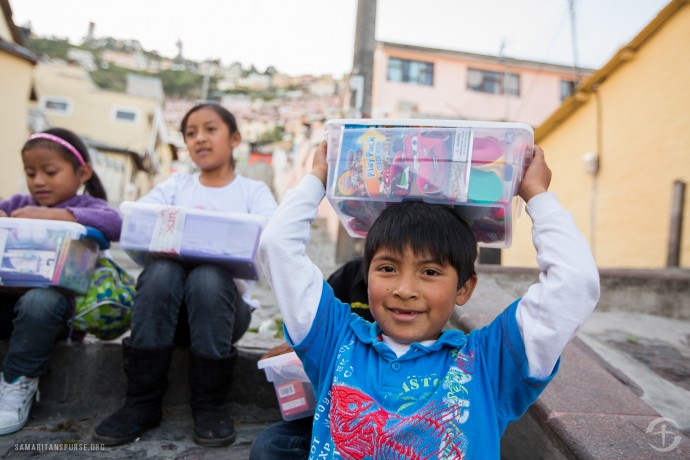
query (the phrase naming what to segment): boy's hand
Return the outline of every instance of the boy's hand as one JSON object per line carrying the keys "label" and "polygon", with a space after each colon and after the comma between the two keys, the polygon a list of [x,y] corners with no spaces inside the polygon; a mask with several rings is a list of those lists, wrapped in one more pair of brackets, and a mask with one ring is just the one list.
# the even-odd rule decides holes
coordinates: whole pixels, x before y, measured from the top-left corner
{"label": "boy's hand", "polygon": [[552,173],[545,161],[543,149],[535,144],[534,149],[534,154],[529,166],[524,175],[519,191],[519,195],[527,202],[534,196],[547,191],[550,184]]}
{"label": "boy's hand", "polygon": [[327,151],[327,144],[325,140],[317,147],[313,158],[312,169],[311,174],[317,177],[323,184],[326,188],[328,166],[326,157]]}

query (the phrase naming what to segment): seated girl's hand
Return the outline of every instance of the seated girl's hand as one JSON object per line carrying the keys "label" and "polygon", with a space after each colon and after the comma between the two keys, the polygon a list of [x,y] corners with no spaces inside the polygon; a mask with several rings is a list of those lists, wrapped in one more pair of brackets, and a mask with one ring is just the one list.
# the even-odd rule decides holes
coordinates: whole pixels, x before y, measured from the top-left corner
{"label": "seated girl's hand", "polygon": [[16,210],[11,213],[11,217],[18,218],[40,219],[49,220],[58,220],[75,222],[76,218],[71,212],[66,209],[53,208],[36,206],[28,206]]}
{"label": "seated girl's hand", "polygon": [[317,147],[313,158],[312,169],[311,174],[315,176],[320,179],[324,186],[326,186],[327,178],[328,166],[326,157],[327,149],[327,144],[325,140]]}
{"label": "seated girl's hand", "polygon": [[8,217],[5,211],[1,210],[0,211],[0,217]]}
{"label": "seated girl's hand", "polygon": [[274,347],[264,354],[260,359],[266,359],[272,357],[281,355],[292,352],[294,350],[286,343],[282,344]]}
{"label": "seated girl's hand", "polygon": [[519,191],[519,195],[527,202],[534,196],[547,191],[550,184],[552,173],[545,161],[543,150],[539,146],[535,145],[534,150],[534,154],[529,166],[524,175]]}

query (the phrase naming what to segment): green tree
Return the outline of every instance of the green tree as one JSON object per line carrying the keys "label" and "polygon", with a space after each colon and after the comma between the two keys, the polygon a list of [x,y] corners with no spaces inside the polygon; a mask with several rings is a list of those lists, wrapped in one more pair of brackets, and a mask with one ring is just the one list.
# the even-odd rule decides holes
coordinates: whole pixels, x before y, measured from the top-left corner
{"label": "green tree", "polygon": [[27,47],[32,51],[38,55],[45,55],[53,58],[66,60],[68,51],[71,46],[67,39],[50,39],[46,38],[30,37],[27,41]]}

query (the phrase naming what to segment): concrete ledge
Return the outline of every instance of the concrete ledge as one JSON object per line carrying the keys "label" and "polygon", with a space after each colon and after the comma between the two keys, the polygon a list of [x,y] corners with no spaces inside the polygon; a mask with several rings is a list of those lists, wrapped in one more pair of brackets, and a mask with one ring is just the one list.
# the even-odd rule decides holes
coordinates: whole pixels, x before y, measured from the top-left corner
{"label": "concrete ledge", "polygon": [[[647,432],[652,423],[659,419],[660,415],[641,400],[634,385],[618,373],[610,371],[609,366],[580,340],[576,338],[566,348],[562,356],[560,371],[538,400],[521,419],[509,427],[502,440],[502,458],[519,459],[593,459],[612,458],[677,459],[686,458],[690,449],[690,439],[678,431],[669,434],[666,447],[676,435],[680,443],[678,447],[668,452],[659,452],[653,448],[662,446],[660,437]],[[464,330],[471,330],[485,325],[493,315],[465,313],[457,318],[459,327]]]}
{"label": "concrete ledge", "polygon": [[[597,311],[622,311],[657,315],[670,318],[690,320],[690,296],[686,294],[690,291],[690,270],[684,269],[639,270],[634,269],[600,269],[601,297],[597,307]],[[500,284],[518,287],[515,298],[522,294],[530,284],[537,282],[538,270],[534,268],[512,267],[505,267],[493,265],[477,265],[480,284],[483,278],[490,278]]]}
{"label": "concrete ledge", "polygon": [[[126,386],[126,380],[122,367],[122,354],[120,342],[89,342],[68,344],[64,342],[58,342],[55,347],[49,373],[40,379],[41,402],[34,406],[33,413],[36,417],[61,415],[77,418],[102,417],[117,409],[123,403]],[[276,420],[280,418],[273,384],[267,381],[264,372],[257,369],[257,362],[263,351],[244,349],[240,347],[238,360],[229,397],[230,404],[252,406],[267,412],[270,419]],[[186,348],[179,347],[174,350],[170,371],[168,376],[170,385],[163,403],[167,406],[187,405],[189,394]],[[4,359],[9,341],[1,341],[0,346],[0,359]]]}

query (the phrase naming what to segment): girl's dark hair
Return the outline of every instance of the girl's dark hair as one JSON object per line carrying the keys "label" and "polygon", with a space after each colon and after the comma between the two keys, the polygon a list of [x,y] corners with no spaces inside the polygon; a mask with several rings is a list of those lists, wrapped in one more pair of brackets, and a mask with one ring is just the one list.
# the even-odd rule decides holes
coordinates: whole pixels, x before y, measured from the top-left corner
{"label": "girl's dark hair", "polygon": [[476,239],[468,224],[447,206],[416,201],[404,201],[389,206],[383,210],[369,231],[366,239],[363,260],[363,268],[366,279],[373,256],[381,248],[400,253],[409,246],[417,254],[435,258],[454,267],[458,274],[458,289],[476,272],[474,266],[478,251]]}
{"label": "girl's dark hair", "polygon": [[[24,145],[22,149],[22,154],[27,150],[39,146],[51,149],[59,153],[65,159],[71,163],[76,172],[81,165],[74,154],[65,147],[53,141],[46,139],[37,138],[28,140]],[[85,163],[89,164],[92,166],[88,149],[80,137],[73,132],[63,128],[51,128],[42,132],[56,136],[64,140],[73,146],[81,155]],[[103,185],[94,169],[90,179],[85,184],[85,192],[93,197],[102,199],[107,201],[107,194]]]}
{"label": "girl's dark hair", "polygon": [[[192,107],[185,115],[182,120],[180,129],[183,137],[186,141],[186,131],[188,120],[191,114],[201,109],[207,108],[212,110],[218,114],[221,119],[228,128],[230,134],[239,133],[239,131],[235,116],[228,110],[216,103],[210,102],[204,102]],[[230,161],[233,168],[235,167],[235,161],[232,155]]]}

